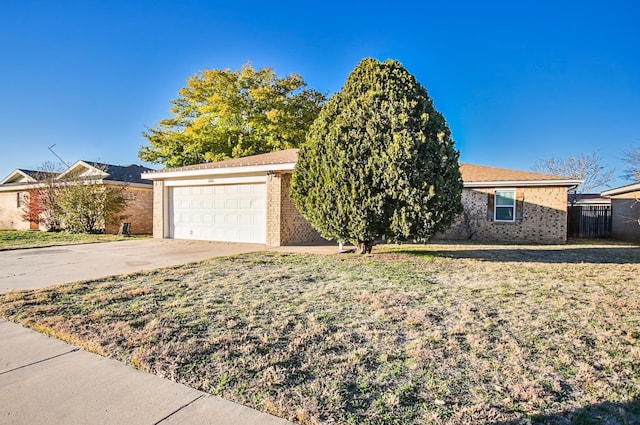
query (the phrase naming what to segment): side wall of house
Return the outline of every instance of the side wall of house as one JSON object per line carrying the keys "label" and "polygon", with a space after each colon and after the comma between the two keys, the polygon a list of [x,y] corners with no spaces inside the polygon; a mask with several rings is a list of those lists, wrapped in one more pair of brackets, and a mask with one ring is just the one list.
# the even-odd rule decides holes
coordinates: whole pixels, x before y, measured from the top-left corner
{"label": "side wall of house", "polygon": [[290,195],[292,173],[275,173],[267,175],[267,245],[274,246],[305,244],[315,243],[325,241],[320,235],[298,211]]}
{"label": "side wall of house", "polygon": [[121,222],[127,222],[131,223],[130,230],[131,234],[151,234],[153,230],[153,205],[154,201],[153,196],[153,188],[128,187],[125,191],[125,196],[127,200],[127,206],[125,210],[122,214],[125,218],[113,223],[107,224],[105,230],[107,234],[118,234]]}
{"label": "side wall of house", "polygon": [[462,196],[462,201],[464,208],[464,212],[448,230],[437,237],[447,239],[468,239],[487,242],[527,243],[566,243],[567,237],[567,187],[551,187],[524,187],[515,189],[524,193],[522,220],[511,222],[496,222],[490,219],[492,214],[488,213],[489,205],[488,198],[495,192],[495,188],[464,188]]}
{"label": "side wall of house", "polygon": [[613,196],[611,200],[612,204],[612,237],[616,239],[631,242],[640,242],[640,201],[640,190],[622,195]]}
{"label": "side wall of house", "polygon": [[22,210],[17,207],[17,191],[11,191],[9,192],[0,192],[0,230],[7,230],[11,229],[16,230],[30,230],[30,223],[21,218]]}

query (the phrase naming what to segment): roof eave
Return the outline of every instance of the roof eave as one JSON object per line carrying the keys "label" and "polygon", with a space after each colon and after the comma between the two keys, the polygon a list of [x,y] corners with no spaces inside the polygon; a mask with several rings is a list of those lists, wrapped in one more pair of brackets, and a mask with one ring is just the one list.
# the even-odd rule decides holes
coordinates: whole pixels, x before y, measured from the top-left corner
{"label": "roof eave", "polygon": [[471,188],[501,187],[523,187],[546,186],[564,186],[566,187],[577,186],[584,181],[580,180],[566,179],[568,180],[516,180],[494,181],[483,181],[463,182],[464,187]]}
{"label": "roof eave", "polygon": [[637,183],[636,183],[620,187],[607,190],[600,193],[600,196],[613,196],[630,192],[639,191],[640,189],[640,182],[639,182]]}
{"label": "roof eave", "polygon": [[24,191],[39,188],[44,187],[44,183],[38,182],[23,182],[25,183],[13,184],[8,184],[0,185],[0,192]]}
{"label": "roof eave", "polygon": [[177,171],[156,171],[141,174],[141,178],[151,180],[160,180],[174,178],[185,178],[227,174],[238,174],[262,172],[275,171],[292,171],[295,167],[295,163],[270,164],[250,165],[245,166],[223,167],[197,169]]}
{"label": "roof eave", "polygon": [[16,169],[4,179],[0,181],[0,185],[5,184],[15,176],[18,175],[25,177],[28,181],[32,182],[36,182],[36,179],[35,179],[20,169]]}

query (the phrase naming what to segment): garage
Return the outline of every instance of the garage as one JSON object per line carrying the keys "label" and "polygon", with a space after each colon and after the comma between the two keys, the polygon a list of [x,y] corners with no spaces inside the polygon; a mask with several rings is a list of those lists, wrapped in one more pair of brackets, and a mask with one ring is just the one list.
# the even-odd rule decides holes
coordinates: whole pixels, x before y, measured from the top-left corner
{"label": "garage", "polygon": [[240,184],[205,185],[197,186],[177,186],[169,188],[169,238],[186,239],[266,244],[266,206],[267,192],[265,183]]}
{"label": "garage", "polygon": [[152,171],[143,174],[143,178],[154,181],[153,224],[153,237],[228,242],[255,243],[274,246],[315,243],[326,241],[298,211],[290,193],[297,156],[297,148],[214,162],[196,164],[170,169]]}

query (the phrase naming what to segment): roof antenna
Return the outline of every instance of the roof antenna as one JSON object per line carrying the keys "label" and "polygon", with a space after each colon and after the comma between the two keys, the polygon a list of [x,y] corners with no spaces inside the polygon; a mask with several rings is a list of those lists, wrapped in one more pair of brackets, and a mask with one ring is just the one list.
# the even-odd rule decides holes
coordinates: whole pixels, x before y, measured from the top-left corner
{"label": "roof antenna", "polygon": [[54,144],[48,147],[48,148],[53,154],[54,155],[68,168],[70,166],[52,149],[56,144]]}

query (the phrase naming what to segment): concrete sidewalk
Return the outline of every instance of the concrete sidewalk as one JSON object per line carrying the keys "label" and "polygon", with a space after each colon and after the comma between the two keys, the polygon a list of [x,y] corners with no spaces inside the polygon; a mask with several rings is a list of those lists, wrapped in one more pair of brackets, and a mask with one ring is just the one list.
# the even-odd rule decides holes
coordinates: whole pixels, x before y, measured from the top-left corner
{"label": "concrete sidewalk", "polygon": [[0,319],[0,423],[21,425],[80,424],[149,424],[247,424],[284,425],[290,423],[281,419],[193,389],[162,378],[133,369],[119,362],[96,355],[12,323]]}

